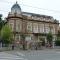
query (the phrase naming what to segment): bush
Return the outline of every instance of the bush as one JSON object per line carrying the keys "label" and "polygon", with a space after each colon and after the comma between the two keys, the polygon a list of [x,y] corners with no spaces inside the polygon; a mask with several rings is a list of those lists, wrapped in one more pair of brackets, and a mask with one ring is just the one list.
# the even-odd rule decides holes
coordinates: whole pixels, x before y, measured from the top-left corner
{"label": "bush", "polygon": [[60,46],[60,40],[56,40],[55,43],[56,46]]}

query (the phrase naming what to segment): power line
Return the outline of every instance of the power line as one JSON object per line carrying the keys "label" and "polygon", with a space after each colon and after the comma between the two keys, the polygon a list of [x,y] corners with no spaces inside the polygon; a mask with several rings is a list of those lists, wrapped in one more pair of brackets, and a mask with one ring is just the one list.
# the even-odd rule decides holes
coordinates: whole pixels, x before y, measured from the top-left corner
{"label": "power line", "polygon": [[54,10],[47,9],[43,8],[35,7],[23,4],[25,6],[26,6],[39,9],[50,11],[60,13],[60,11]]}
{"label": "power line", "polygon": [[13,2],[3,1],[4,0],[0,1],[0,2],[9,3],[15,3]]}
{"label": "power line", "polygon": [[1,10],[0,11],[7,12],[9,11]]}
{"label": "power line", "polygon": [[[25,6],[35,8],[44,10],[53,12],[60,13],[60,11],[54,10],[53,10],[42,8],[32,6],[23,4],[23,6]],[[2,1],[1,2],[9,3],[13,3],[14,2]],[[0,11],[4,11],[5,10],[0,10]],[[21,3],[20,5],[22,5]],[[7,12],[6,10],[5,12]]]}

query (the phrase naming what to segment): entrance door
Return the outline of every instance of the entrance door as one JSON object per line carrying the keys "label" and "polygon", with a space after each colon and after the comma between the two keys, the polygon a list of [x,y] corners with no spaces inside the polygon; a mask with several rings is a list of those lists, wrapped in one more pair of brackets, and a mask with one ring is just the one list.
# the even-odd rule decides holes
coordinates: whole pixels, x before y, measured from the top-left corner
{"label": "entrance door", "polygon": [[39,40],[42,46],[45,46],[45,38],[44,37],[40,37]]}

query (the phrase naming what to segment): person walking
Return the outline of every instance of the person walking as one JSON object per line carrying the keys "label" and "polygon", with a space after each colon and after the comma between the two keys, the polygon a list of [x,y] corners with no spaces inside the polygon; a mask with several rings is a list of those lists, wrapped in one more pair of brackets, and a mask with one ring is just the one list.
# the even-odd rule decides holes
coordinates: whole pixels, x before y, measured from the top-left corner
{"label": "person walking", "polygon": [[14,45],[12,45],[12,50],[14,50]]}

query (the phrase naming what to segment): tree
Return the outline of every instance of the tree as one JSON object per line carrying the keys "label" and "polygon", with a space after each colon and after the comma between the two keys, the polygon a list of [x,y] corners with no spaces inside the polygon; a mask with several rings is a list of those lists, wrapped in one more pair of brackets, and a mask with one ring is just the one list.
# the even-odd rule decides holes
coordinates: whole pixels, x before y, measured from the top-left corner
{"label": "tree", "polygon": [[60,40],[60,31],[58,31],[57,38],[57,40]]}
{"label": "tree", "polygon": [[50,44],[48,45],[52,45],[52,42],[53,36],[51,32],[50,31],[47,35],[47,42]]}
{"label": "tree", "polygon": [[7,20],[3,20],[2,18],[2,14],[0,14],[0,45],[2,43],[1,38],[1,30],[3,27],[7,22]]}
{"label": "tree", "polygon": [[4,24],[4,21],[2,19],[2,15],[0,13],[0,32]]}
{"label": "tree", "polygon": [[59,39],[55,41],[55,45],[58,46],[60,46],[60,40]]}
{"label": "tree", "polygon": [[12,33],[11,28],[7,25],[3,26],[3,27],[1,31],[1,34],[2,42],[6,44],[8,44],[12,42]]}
{"label": "tree", "polygon": [[60,46],[60,31],[58,31],[57,38],[57,40],[55,42],[56,46]]}

